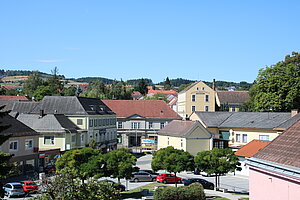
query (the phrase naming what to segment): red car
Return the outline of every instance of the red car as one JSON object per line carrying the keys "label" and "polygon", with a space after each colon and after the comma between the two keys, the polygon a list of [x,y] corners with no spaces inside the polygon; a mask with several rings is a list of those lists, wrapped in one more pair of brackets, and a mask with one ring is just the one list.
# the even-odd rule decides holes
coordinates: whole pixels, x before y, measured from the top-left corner
{"label": "red car", "polygon": [[158,182],[165,183],[173,183],[177,182],[178,183],[182,183],[182,178],[176,176],[176,178],[174,174],[168,173],[163,173],[159,174],[156,178],[157,183]]}
{"label": "red car", "polygon": [[38,191],[38,185],[33,181],[20,181],[20,182],[22,185],[24,192],[26,193]]}

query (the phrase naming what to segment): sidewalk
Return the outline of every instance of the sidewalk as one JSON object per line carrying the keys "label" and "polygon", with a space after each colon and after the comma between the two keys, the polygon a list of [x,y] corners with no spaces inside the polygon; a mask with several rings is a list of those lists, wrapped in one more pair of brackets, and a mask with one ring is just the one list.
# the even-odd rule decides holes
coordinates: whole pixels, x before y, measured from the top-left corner
{"label": "sidewalk", "polygon": [[205,190],[207,189],[204,190],[207,198],[210,197],[222,197],[232,200],[239,200],[245,198],[249,198],[249,195],[242,195],[241,193],[241,195],[234,193],[225,193],[220,191],[210,190]]}

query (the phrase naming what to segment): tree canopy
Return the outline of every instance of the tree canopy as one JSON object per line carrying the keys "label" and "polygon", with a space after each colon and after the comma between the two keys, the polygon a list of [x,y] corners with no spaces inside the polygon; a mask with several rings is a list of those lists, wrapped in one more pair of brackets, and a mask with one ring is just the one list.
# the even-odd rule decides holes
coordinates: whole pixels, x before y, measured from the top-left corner
{"label": "tree canopy", "polygon": [[216,186],[218,186],[218,184],[217,177],[223,174],[225,174],[229,172],[233,172],[236,170],[241,170],[240,165],[239,159],[238,158],[234,153],[234,152],[229,149],[225,149],[213,148],[212,150],[199,152],[195,158],[195,167],[199,170],[206,172],[208,174],[214,174],[216,177]]}
{"label": "tree canopy", "polygon": [[140,79],[138,83],[135,87],[135,90],[138,91],[144,96],[148,93],[148,89],[147,87],[148,85],[146,81],[144,80],[146,79],[141,78],[143,79]]}
{"label": "tree canopy", "polygon": [[172,86],[172,85],[168,77],[167,77],[164,83],[164,89],[166,90],[170,90]]}
{"label": "tree canopy", "polygon": [[279,62],[275,65],[270,66],[260,70],[257,78],[253,86],[250,91],[250,99],[248,103],[250,105],[244,107],[248,108],[252,111],[289,111],[293,109],[299,109],[300,105],[300,55],[296,52],[292,52],[292,55],[286,56],[284,61]]}
{"label": "tree canopy", "polygon": [[[180,172],[185,171],[193,170],[194,168],[194,158],[190,153],[186,152],[183,150],[175,149],[174,147],[170,146],[165,148],[164,148],[157,150],[159,151],[154,152],[152,160],[151,166],[154,171],[161,170],[166,170],[169,172],[173,172],[175,175]],[[175,182],[176,186],[178,185]]]}

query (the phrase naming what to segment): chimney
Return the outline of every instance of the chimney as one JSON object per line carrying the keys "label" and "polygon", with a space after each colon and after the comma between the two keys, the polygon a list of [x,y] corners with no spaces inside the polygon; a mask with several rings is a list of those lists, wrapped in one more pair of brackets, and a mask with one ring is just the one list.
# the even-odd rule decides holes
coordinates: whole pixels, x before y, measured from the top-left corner
{"label": "chimney", "polygon": [[44,115],[44,110],[41,109],[40,112],[40,117],[41,119]]}
{"label": "chimney", "polygon": [[293,117],[299,113],[298,109],[295,109],[291,110],[291,117]]}
{"label": "chimney", "polygon": [[212,86],[212,88],[215,92],[216,88],[215,79],[213,79]]}

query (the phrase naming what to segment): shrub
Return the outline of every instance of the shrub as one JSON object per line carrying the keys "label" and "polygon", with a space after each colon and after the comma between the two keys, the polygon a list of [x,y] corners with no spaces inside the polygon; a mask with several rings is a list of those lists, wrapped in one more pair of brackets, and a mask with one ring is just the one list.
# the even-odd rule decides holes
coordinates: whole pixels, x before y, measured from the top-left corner
{"label": "shrub", "polygon": [[172,187],[160,188],[155,191],[154,195],[154,199],[157,200],[185,200],[189,199],[198,200],[205,200],[205,196],[203,188],[201,184],[197,183],[194,183],[186,187],[184,186],[183,186],[176,188],[177,187]]}

